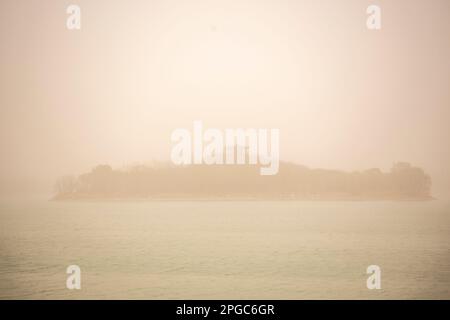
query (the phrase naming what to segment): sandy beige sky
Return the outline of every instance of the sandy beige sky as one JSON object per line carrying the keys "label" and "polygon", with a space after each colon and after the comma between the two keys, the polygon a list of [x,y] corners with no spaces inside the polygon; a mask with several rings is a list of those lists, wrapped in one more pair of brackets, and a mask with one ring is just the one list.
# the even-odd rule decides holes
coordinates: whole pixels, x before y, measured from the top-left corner
{"label": "sandy beige sky", "polygon": [[[435,186],[450,188],[450,2],[446,0],[398,0],[394,1],[336,0],[311,1],[291,0],[114,1],[110,0],[42,1],[2,0],[0,4],[0,143],[1,157],[0,176],[2,188],[14,182],[30,184],[33,180],[46,188],[61,174],[81,173],[102,162],[119,166],[156,159],[167,160],[170,156],[172,130],[181,127],[192,128],[192,120],[202,120],[206,127],[230,128],[237,127],[280,128],[280,158],[309,166],[353,170],[377,167],[388,170],[394,161],[408,161],[423,168],[432,175]],[[376,3],[382,8],[382,30],[370,32],[366,27],[366,7]],[[73,2],[81,7],[81,31],[66,30],[66,7]]]}

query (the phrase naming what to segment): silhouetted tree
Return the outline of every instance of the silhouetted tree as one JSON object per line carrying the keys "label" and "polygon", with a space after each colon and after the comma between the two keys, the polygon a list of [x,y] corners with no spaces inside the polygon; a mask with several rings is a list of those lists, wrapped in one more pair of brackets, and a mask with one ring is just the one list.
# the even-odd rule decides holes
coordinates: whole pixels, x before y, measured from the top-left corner
{"label": "silhouetted tree", "polygon": [[62,195],[70,194],[76,191],[77,181],[75,177],[71,175],[67,175],[62,177],[57,180],[54,187],[57,194]]}

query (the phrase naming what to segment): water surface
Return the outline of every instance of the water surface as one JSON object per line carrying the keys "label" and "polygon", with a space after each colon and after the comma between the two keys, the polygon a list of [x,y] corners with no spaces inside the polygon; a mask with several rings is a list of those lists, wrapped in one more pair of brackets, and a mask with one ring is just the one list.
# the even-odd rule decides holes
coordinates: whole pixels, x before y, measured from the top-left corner
{"label": "water surface", "polygon": [[[412,202],[217,202],[154,202],[150,201],[90,202],[51,202],[43,200],[27,201],[1,201],[0,206],[0,298],[47,299],[97,299],[101,298],[148,299],[378,299],[422,298],[450,299],[450,201]],[[382,272],[382,290],[368,290],[366,286],[366,267],[373,264],[380,265]],[[80,266],[82,274],[82,290],[67,290],[66,285],[66,267],[73,264]]]}

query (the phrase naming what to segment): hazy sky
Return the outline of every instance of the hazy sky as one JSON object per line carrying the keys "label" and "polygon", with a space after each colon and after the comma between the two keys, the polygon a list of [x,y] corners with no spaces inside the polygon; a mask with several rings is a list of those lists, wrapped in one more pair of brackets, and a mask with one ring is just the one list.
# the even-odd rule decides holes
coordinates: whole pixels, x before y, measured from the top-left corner
{"label": "hazy sky", "polygon": [[[119,166],[156,159],[169,160],[171,147],[170,134],[176,128],[191,128],[193,120],[201,120],[206,127],[231,128],[280,128],[280,159],[315,167],[355,170],[377,167],[388,170],[394,161],[408,161],[425,169],[437,185],[450,185],[450,0],[390,1],[342,0],[279,0],[123,1],[101,0],[45,1],[1,0],[0,5],[0,149],[1,155],[0,178],[4,185],[13,181],[49,183],[60,175],[70,173],[79,174],[100,163]],[[382,12],[382,30],[373,32],[366,28],[366,7],[371,4],[380,5]],[[81,31],[69,31],[66,27],[66,8],[70,3],[81,6]]]}

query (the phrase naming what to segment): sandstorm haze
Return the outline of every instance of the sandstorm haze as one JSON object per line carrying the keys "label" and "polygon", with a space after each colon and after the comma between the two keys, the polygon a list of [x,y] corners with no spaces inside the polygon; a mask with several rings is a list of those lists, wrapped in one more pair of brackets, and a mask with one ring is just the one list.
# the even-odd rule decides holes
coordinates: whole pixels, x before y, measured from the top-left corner
{"label": "sandstorm haze", "polygon": [[[0,120],[0,192],[27,190],[49,194],[56,177],[69,173],[80,174],[103,162],[116,167],[137,163],[169,160],[171,147],[170,134],[176,128],[192,128],[193,120],[202,120],[205,127],[228,128],[280,128],[280,155],[282,159],[313,167],[349,170],[360,170],[375,167],[388,171],[395,161],[407,161],[424,169],[433,179],[433,194],[447,194],[450,189],[450,128],[448,124],[450,119],[450,2],[441,1],[185,1],[17,1],[3,0],[0,4],[1,69]],[[370,32],[366,27],[366,9],[369,4],[381,5],[382,13],[382,30]],[[73,2],[81,7],[81,31],[69,31],[66,27],[66,7]]]}

